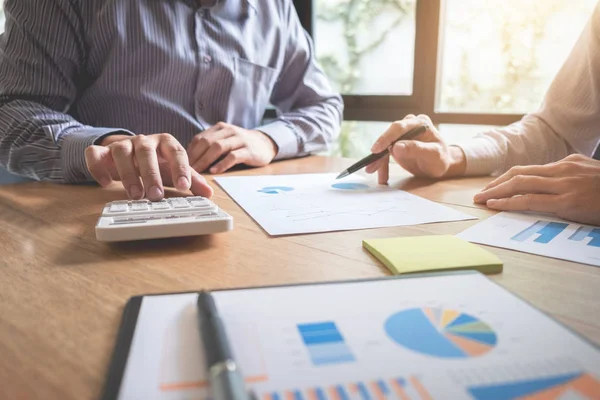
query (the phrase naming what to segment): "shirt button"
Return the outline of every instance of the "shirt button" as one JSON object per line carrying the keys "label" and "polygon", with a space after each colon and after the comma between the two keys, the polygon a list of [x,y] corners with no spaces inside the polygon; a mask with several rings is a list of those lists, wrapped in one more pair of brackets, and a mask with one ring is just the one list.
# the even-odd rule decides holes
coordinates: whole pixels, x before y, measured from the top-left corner
{"label": "shirt button", "polygon": [[205,55],[203,59],[205,63],[210,63],[212,61],[212,57],[209,55]]}
{"label": "shirt button", "polygon": [[198,108],[200,109],[204,109],[205,105],[204,102],[199,102],[198,104]]}

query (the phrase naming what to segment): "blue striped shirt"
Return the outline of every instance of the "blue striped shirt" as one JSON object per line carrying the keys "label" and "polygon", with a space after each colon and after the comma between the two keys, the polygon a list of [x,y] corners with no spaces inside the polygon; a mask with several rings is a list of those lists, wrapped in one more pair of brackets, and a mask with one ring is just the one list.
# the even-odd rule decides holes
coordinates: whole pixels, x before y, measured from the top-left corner
{"label": "blue striped shirt", "polygon": [[[332,91],[325,76],[315,61],[312,42],[303,30],[290,0],[6,0],[6,31],[0,38],[0,163],[10,171],[34,179],[73,183],[93,180],[85,165],[84,150],[107,134],[122,132],[133,134],[172,133],[185,148],[194,136],[220,121],[263,132],[273,139],[279,148],[277,159],[289,158],[323,150],[333,141],[339,130],[343,108],[340,96]],[[262,122],[263,113],[270,104],[277,109],[277,118],[267,123]]]}

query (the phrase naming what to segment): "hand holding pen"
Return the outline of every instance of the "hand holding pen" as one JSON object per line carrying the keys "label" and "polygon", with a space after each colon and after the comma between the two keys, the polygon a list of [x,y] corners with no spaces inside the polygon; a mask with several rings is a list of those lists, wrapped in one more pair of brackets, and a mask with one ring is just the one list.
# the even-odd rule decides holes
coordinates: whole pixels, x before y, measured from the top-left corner
{"label": "hand holding pen", "polygon": [[403,120],[392,123],[385,133],[378,138],[371,150],[374,154],[389,151],[375,162],[371,161],[366,169],[367,174],[378,171],[380,184],[387,184],[389,177],[389,156],[391,155],[401,167],[416,176],[438,178],[463,175],[465,171],[466,165],[464,153],[459,147],[449,146],[436,129],[429,117],[422,115],[418,117],[409,114]]}

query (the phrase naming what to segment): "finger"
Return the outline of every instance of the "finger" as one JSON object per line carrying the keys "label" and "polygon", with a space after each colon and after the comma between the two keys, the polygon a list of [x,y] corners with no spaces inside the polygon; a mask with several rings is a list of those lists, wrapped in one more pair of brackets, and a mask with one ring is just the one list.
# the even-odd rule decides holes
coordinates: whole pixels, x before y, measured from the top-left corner
{"label": "finger", "polygon": [[491,199],[496,199],[509,198],[517,195],[532,194],[558,194],[564,191],[563,181],[559,178],[550,178],[535,176],[519,175],[499,185],[483,191],[474,196],[475,203],[485,203]]}
{"label": "finger", "polygon": [[231,152],[222,160],[216,164],[210,170],[211,173],[216,174],[224,172],[236,165],[242,163],[247,162],[250,156],[250,151],[246,148],[241,148]]}
{"label": "finger", "polygon": [[183,192],[190,189],[191,181],[191,171],[187,154],[182,145],[171,135],[165,135],[160,138],[159,149],[159,155],[163,157],[168,164],[173,184],[177,190]]}
{"label": "finger", "polygon": [[512,168],[485,186],[483,190],[486,190],[497,186],[511,179],[516,176],[521,175],[551,176],[547,171],[550,164],[546,165],[524,166],[516,166]]}
{"label": "finger", "polygon": [[399,121],[392,123],[388,129],[378,138],[370,150],[374,153],[378,153],[385,150],[387,148],[395,141],[397,140],[409,131],[424,124],[420,119],[410,118]]}
{"label": "finger", "polygon": [[[575,156],[570,156],[565,159],[543,165],[521,166],[515,166],[505,173],[488,184],[484,189],[485,190],[497,186],[502,183],[507,181],[512,178],[519,175],[532,175],[544,177],[560,177],[577,175],[585,171],[589,171],[588,165]],[[597,172],[597,170],[592,170],[591,173]]]}
{"label": "finger", "polygon": [[143,198],[144,192],[139,176],[139,172],[134,164],[133,155],[133,145],[131,140],[124,140],[112,143],[109,147],[117,171],[123,186],[128,194],[129,197],[136,200]]}
{"label": "finger", "polygon": [[86,148],[85,153],[85,159],[87,168],[92,176],[101,186],[105,187],[109,185],[113,180],[111,176],[110,169],[109,167],[113,162],[112,156],[109,148],[102,146],[93,145]]}
{"label": "finger", "polygon": [[146,136],[139,135],[133,140],[134,146],[134,154],[145,189],[147,197],[152,201],[159,201],[164,197],[164,192],[157,154],[158,137]]}
{"label": "finger", "polygon": [[212,188],[206,181],[204,177],[194,170],[191,170],[191,184],[190,189],[193,194],[197,196],[202,196],[207,198],[211,198],[214,192]]}
{"label": "finger", "polygon": [[220,123],[195,136],[190,143],[187,150],[190,161],[192,163],[196,162],[208,149],[213,143],[231,136],[235,134],[234,130],[227,128],[229,127],[225,124]]}
{"label": "finger", "polygon": [[192,164],[193,169],[199,172],[202,172],[209,168],[218,158],[244,146],[245,143],[242,137],[236,135],[218,141],[213,143],[208,149],[196,162]]}
{"label": "finger", "polygon": [[383,162],[379,169],[378,170],[378,183],[381,185],[387,184],[389,179],[389,164],[390,158],[388,154],[387,156],[386,156],[382,158]]}
{"label": "finger", "polygon": [[[370,174],[371,174],[378,170],[386,161],[384,159],[387,157],[383,157],[372,163],[368,165],[365,169],[366,172]],[[388,155],[388,161],[386,162],[389,162],[389,157]]]}
{"label": "finger", "polygon": [[511,198],[501,199],[491,199],[486,202],[486,206],[492,209],[500,211],[533,211],[545,213],[556,213],[559,209],[560,205],[559,196],[550,194],[525,194],[527,195],[516,196]]}

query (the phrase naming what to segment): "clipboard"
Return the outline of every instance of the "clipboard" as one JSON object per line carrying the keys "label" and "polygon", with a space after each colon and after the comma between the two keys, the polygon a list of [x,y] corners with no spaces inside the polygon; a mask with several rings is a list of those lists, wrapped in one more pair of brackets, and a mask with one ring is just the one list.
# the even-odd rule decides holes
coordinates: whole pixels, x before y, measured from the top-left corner
{"label": "clipboard", "polygon": [[[371,279],[232,289],[213,291],[220,313],[226,316],[226,329],[243,372],[249,372],[246,383],[264,400],[304,399],[429,398],[484,399],[521,390],[522,395],[540,394],[547,390],[570,390],[584,398],[597,399],[600,392],[600,352],[597,346],[474,270],[389,277]],[[193,310],[183,303],[194,303],[195,291],[133,296],[126,305],[102,396],[102,400],[141,398],[172,399],[205,398],[208,388],[196,378],[203,364],[200,346],[196,342],[198,358],[194,358],[193,344],[182,345],[186,337],[199,339],[197,332],[189,334]],[[180,309],[176,327],[163,322],[166,334],[156,333],[159,329],[140,330],[140,326],[150,326],[160,312],[170,313],[169,304],[178,302]],[[140,350],[139,338],[151,330],[158,338],[144,339],[146,344],[174,341],[154,355]],[[479,370],[489,371],[490,376],[478,383],[477,378]],[[237,344],[247,341],[253,328],[257,343]],[[160,367],[144,375],[147,364],[154,364]],[[196,371],[177,383],[178,374],[187,374],[190,369]],[[186,348],[185,355],[173,355],[182,346]],[[286,306],[294,306],[292,314],[286,312]],[[163,382],[160,373],[169,375]],[[261,355],[253,353],[259,347]],[[164,321],[173,321],[172,315]]]}

